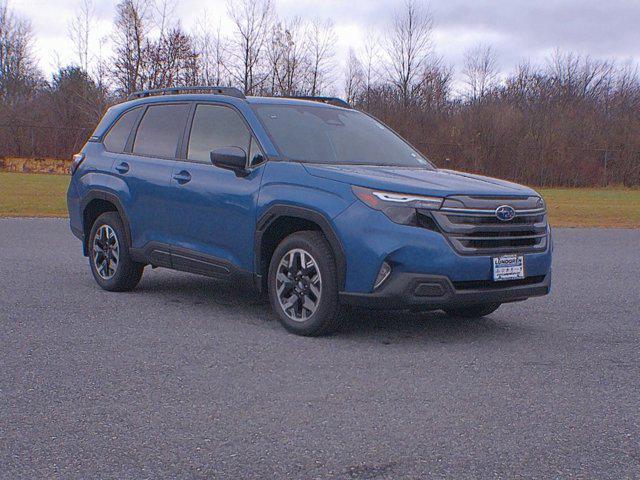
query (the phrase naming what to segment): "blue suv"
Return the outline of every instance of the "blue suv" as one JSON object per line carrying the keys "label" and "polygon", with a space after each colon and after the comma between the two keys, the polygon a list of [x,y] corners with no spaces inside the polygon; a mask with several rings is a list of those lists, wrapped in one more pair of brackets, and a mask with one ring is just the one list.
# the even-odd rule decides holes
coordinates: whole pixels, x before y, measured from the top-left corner
{"label": "blue suv", "polygon": [[81,241],[96,282],[107,291],[128,291],[137,285],[146,266],[170,268],[253,285],[260,292],[267,292],[273,309],[287,330],[302,335],[320,335],[338,326],[342,304],[391,309],[443,310],[453,316],[478,317],[492,313],[502,304],[546,294],[550,291],[552,246],[544,201],[534,190],[510,182],[435,168],[425,157],[384,124],[339,99],[322,97],[275,98],[245,97],[239,90],[227,87],[192,87],[138,92],[108,110],[80,154],[74,157],[68,200],[71,230]]}

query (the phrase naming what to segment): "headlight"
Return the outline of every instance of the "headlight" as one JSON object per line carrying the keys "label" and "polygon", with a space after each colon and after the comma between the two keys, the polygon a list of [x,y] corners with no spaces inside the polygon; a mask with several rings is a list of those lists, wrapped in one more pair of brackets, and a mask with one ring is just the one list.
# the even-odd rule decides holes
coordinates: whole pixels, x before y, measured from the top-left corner
{"label": "headlight", "polygon": [[415,224],[416,210],[422,209],[433,210],[439,209],[443,202],[443,198],[390,192],[374,190],[356,186],[352,186],[353,192],[359,199],[370,207],[383,212],[394,222],[409,225]]}

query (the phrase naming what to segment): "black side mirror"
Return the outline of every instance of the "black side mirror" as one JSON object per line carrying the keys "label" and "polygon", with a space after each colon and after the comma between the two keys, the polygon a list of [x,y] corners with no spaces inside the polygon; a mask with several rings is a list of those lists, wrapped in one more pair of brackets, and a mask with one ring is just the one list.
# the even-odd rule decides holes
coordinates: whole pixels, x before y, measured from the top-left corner
{"label": "black side mirror", "polygon": [[237,171],[245,171],[247,162],[247,154],[244,149],[237,147],[221,147],[210,152],[210,159],[212,164],[221,168]]}

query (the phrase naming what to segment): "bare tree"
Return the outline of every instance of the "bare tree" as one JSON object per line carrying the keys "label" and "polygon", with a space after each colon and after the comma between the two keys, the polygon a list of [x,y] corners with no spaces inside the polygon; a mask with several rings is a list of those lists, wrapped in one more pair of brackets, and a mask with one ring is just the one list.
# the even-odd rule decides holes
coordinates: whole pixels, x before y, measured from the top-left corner
{"label": "bare tree", "polygon": [[196,24],[196,28],[194,38],[194,46],[198,54],[199,72],[197,83],[205,85],[227,85],[229,82],[225,67],[227,52],[227,47],[226,42],[221,33],[221,25],[219,21],[215,30],[211,30],[207,12],[205,11]]}
{"label": "bare tree", "polygon": [[174,17],[176,8],[178,4],[178,0],[155,0],[150,4],[151,10],[151,16],[158,32],[158,36],[161,38],[165,36],[166,32],[176,25],[169,20]]}
{"label": "bare tree", "polygon": [[110,58],[105,58],[104,50],[104,46],[108,44],[110,39],[108,36],[104,36],[99,40],[97,47],[94,60],[93,78],[96,84],[101,91],[105,91],[112,90],[113,86],[112,79],[112,63]]}
{"label": "bare tree", "polygon": [[354,50],[350,47],[345,72],[345,94],[347,102],[352,103],[362,94],[365,83],[365,75],[363,67]]}
{"label": "bare tree", "polygon": [[227,9],[233,23],[235,31],[231,43],[230,56],[233,61],[227,67],[232,79],[239,83],[246,94],[254,94],[269,75],[259,69],[265,59],[265,47],[268,40],[268,35],[273,16],[273,5],[271,0],[228,0]]}
{"label": "bare tree", "polygon": [[148,7],[150,12],[149,17],[155,27],[145,40],[143,49],[142,78],[145,87],[151,89],[193,84],[200,75],[200,67],[197,48],[192,37],[183,30],[179,22],[174,19],[178,0],[150,0]]}
{"label": "bare tree", "polygon": [[482,99],[497,85],[499,77],[499,69],[496,58],[495,52],[491,46],[481,44],[467,50],[464,55],[463,76],[468,89],[467,94],[468,98],[474,101]]}
{"label": "bare tree", "polygon": [[179,25],[167,30],[157,41],[146,40],[143,52],[144,57],[142,75],[145,87],[151,89],[192,84],[198,76],[197,54],[194,48],[191,37],[183,32]]}
{"label": "bare tree", "polygon": [[412,101],[414,93],[420,88],[424,72],[433,49],[432,35],[433,25],[433,19],[431,13],[424,4],[416,0],[405,0],[403,9],[394,14],[393,21],[384,40],[384,46],[387,59],[386,72],[387,80],[397,89],[404,106],[408,106]]}
{"label": "bare tree", "polygon": [[566,54],[557,49],[548,61],[548,73],[552,80],[560,89],[565,96],[573,96],[583,98],[589,97],[594,98],[601,96],[613,87],[614,80],[615,66],[613,62],[607,61],[595,60],[588,56],[582,56],[570,52]]}
{"label": "bare tree", "polygon": [[618,71],[616,77],[616,83],[615,87],[616,99],[619,107],[624,106],[625,113],[636,112],[640,111],[640,75],[639,66],[627,60]]}
{"label": "bare tree", "polygon": [[115,23],[115,29],[113,37],[114,45],[114,50],[112,75],[117,91],[123,94],[128,94],[141,88],[143,83],[144,56],[143,52],[148,31],[147,25],[148,5],[144,0],[122,0],[117,6],[117,13]]}
{"label": "bare tree", "polygon": [[8,8],[6,3],[0,1],[0,96],[6,101],[10,101],[34,87],[40,76],[33,54],[33,34],[31,25],[28,21],[15,16]]}
{"label": "bare tree", "polygon": [[330,75],[333,68],[333,60],[335,53],[334,49],[337,39],[332,21],[328,20],[322,21],[318,19],[314,19],[308,26],[307,41],[310,62],[308,83],[309,94],[316,97],[327,85],[331,80]]}
{"label": "bare tree", "polygon": [[424,70],[420,84],[420,88],[417,95],[421,109],[426,112],[433,113],[438,113],[446,109],[450,96],[451,84],[453,76],[451,67],[445,64],[441,58],[433,60]]}
{"label": "bare tree", "polygon": [[90,34],[94,20],[95,9],[94,8],[93,0],[80,0],[76,15],[68,24],[68,34],[75,48],[76,58],[79,67],[87,73],[89,70],[89,46]]}
{"label": "bare tree", "polygon": [[34,151],[35,144],[37,139],[33,130],[26,130],[21,126],[40,113],[42,107],[34,102],[37,89],[43,84],[40,73],[36,65],[33,55],[33,39],[32,28],[28,21],[15,15],[9,9],[6,3],[0,0],[0,126],[0,155],[10,152],[17,154]]}
{"label": "bare tree", "polygon": [[276,23],[272,29],[271,40],[268,46],[268,54],[271,76],[270,93],[274,95],[291,95],[303,93],[305,77],[307,73],[309,64],[306,54],[307,48],[300,18],[295,16],[292,20]]}
{"label": "bare tree", "polygon": [[370,93],[375,84],[378,80],[380,73],[380,67],[379,63],[380,53],[380,40],[374,35],[368,35],[364,48],[363,55],[364,61],[363,63],[364,79],[365,101],[368,106],[370,102]]}

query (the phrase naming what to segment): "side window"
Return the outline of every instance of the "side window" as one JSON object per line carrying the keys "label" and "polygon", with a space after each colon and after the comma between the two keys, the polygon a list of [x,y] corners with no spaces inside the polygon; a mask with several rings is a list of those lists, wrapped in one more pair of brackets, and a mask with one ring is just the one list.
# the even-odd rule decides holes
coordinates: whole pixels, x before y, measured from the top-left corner
{"label": "side window", "polygon": [[118,153],[123,152],[132,127],[136,120],[140,110],[139,106],[122,114],[111,128],[105,137],[103,143],[107,151]]}
{"label": "side window", "polygon": [[255,166],[261,164],[265,159],[264,155],[260,147],[256,138],[252,136],[251,140],[251,144],[249,152],[249,166]]}
{"label": "side window", "polygon": [[187,159],[205,163],[210,162],[210,152],[221,147],[237,146],[243,148],[248,154],[250,149],[250,133],[246,125],[237,112],[228,107],[213,105],[198,105],[194,117],[189,139]]}
{"label": "side window", "polygon": [[181,137],[188,112],[188,106],[184,104],[168,104],[164,105],[153,105],[147,108],[138,128],[135,139],[132,153],[160,157],[171,158],[175,158],[179,138]]}

